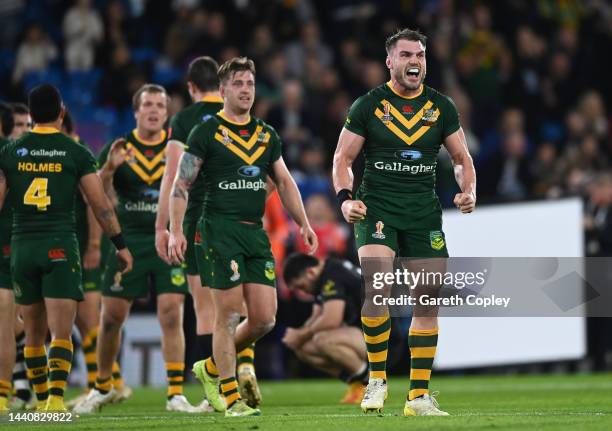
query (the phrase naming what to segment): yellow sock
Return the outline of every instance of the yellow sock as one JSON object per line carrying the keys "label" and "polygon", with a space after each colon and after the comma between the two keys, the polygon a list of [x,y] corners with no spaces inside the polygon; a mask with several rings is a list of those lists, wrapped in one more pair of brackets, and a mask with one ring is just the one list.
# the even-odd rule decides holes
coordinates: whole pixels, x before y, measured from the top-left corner
{"label": "yellow sock", "polygon": [[34,390],[38,401],[44,403],[47,399],[49,394],[48,381],[48,375],[49,371],[46,350],[44,345],[42,346],[24,346],[24,356],[26,364],[26,368],[27,376],[31,386]]}
{"label": "yellow sock", "polygon": [[391,320],[388,315],[381,317],[361,317],[364,339],[366,343],[368,360],[370,373],[369,374],[370,379],[378,378],[386,380],[386,364],[388,352],[388,345],[391,329]]}
{"label": "yellow sock", "polygon": [[219,374],[218,370],[214,361],[214,359],[212,356],[207,359],[206,359],[204,364],[207,372],[211,377],[217,377],[220,375]]}
{"label": "yellow sock", "polygon": [[169,399],[176,395],[181,395],[183,392],[184,368],[185,368],[184,362],[167,362],[165,363],[167,374],[167,380],[168,384],[167,395],[168,399]]}
{"label": "yellow sock", "polygon": [[49,355],[49,394],[54,396],[63,397],[68,378],[71,368],[73,352],[73,346],[71,340],[59,339],[53,339],[50,345]]}
{"label": "yellow sock", "polygon": [[95,385],[96,378],[97,372],[97,362],[96,349],[97,343],[98,327],[95,327],[87,334],[83,341],[83,354],[84,354],[87,371],[87,384],[89,389],[92,389]]}
{"label": "yellow sock", "polygon": [[0,380],[0,401],[2,401],[2,399],[8,399],[8,396],[11,390],[11,382],[6,380]]}
{"label": "yellow sock", "polygon": [[112,369],[112,385],[113,385],[115,389],[120,389],[124,386],[124,382],[122,377],[119,363],[116,360],[113,364]]}
{"label": "yellow sock", "polygon": [[110,392],[113,387],[112,383],[112,379],[111,377],[103,378],[98,377],[96,378],[95,389],[98,390],[100,393],[105,394],[109,392]]}
{"label": "yellow sock", "polygon": [[220,385],[221,391],[226,401],[227,408],[229,408],[237,401],[242,398],[241,397],[238,389],[238,385],[235,377],[234,376],[221,380],[220,381]]}
{"label": "yellow sock", "polygon": [[239,372],[242,367],[247,366],[252,367],[254,371],[255,343],[253,343],[241,351],[237,355],[237,366]]}
{"label": "yellow sock", "polygon": [[431,375],[431,371],[433,364],[436,351],[438,335],[438,329],[419,330],[410,329],[408,340],[411,356],[410,385],[408,400],[412,400],[418,397],[429,393],[428,387]]}

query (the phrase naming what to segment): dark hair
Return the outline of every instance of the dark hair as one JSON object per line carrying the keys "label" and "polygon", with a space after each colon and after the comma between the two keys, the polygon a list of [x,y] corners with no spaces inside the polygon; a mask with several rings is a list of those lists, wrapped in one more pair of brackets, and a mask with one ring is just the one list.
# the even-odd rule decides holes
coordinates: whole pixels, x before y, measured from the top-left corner
{"label": "dark hair", "polygon": [[13,111],[14,114],[21,115],[28,115],[30,112],[27,106],[23,103],[17,102],[18,103],[13,103],[11,104]]}
{"label": "dark hair", "polygon": [[236,72],[243,71],[250,71],[255,77],[255,66],[253,60],[249,59],[246,57],[236,57],[232,59],[227,61],[219,68],[218,73],[219,82],[223,83],[232,77]]}
{"label": "dark hair", "polygon": [[65,112],[62,125],[66,133],[66,134],[71,135],[74,131],[74,123],[71,115],[68,110],[65,110]]}
{"label": "dark hair", "polygon": [[294,280],[300,277],[307,269],[318,265],[319,261],[316,257],[301,253],[293,253],[287,257],[284,263],[283,276],[286,284],[289,285]]}
{"label": "dark hair", "polygon": [[212,58],[208,56],[202,56],[193,60],[189,65],[187,72],[187,81],[192,83],[201,91],[213,91],[218,90],[219,84],[219,79],[217,75],[219,67],[218,63]]}
{"label": "dark hair", "polygon": [[143,93],[159,93],[164,94],[169,103],[170,98],[166,90],[163,86],[157,84],[147,83],[139,88],[134,95],[132,101],[132,105],[135,112],[139,109],[141,101],[141,97]]}
{"label": "dark hair", "polygon": [[399,30],[394,34],[388,37],[385,43],[385,48],[388,55],[400,39],[421,42],[425,46],[427,41],[427,37],[419,31],[406,28],[405,29]]}
{"label": "dark hair", "polygon": [[13,111],[12,107],[8,104],[0,101],[0,120],[1,132],[4,137],[8,137],[12,132],[14,126]]}
{"label": "dark hair", "polygon": [[54,122],[59,118],[62,107],[62,99],[59,91],[55,86],[48,84],[43,84],[31,90],[28,96],[28,104],[31,116],[33,121],[37,124]]}

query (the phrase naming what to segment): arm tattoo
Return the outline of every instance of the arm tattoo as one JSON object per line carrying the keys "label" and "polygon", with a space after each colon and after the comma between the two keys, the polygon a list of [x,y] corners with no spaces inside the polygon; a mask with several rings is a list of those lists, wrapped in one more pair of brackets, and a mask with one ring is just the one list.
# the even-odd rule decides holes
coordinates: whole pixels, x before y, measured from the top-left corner
{"label": "arm tattoo", "polygon": [[179,179],[183,180],[187,185],[189,189],[197,177],[201,164],[202,166],[202,159],[189,153],[184,153],[181,159],[179,170]]}
{"label": "arm tattoo", "polygon": [[112,208],[103,208],[97,209],[96,207],[96,216],[99,222],[106,234],[110,237],[119,234],[121,231],[119,224],[114,211]]}
{"label": "arm tattoo", "polygon": [[182,156],[177,177],[175,181],[172,193],[172,197],[180,198],[186,200],[188,195],[188,190],[190,189],[198,175],[199,169],[202,164],[202,159],[189,153],[184,153]]}

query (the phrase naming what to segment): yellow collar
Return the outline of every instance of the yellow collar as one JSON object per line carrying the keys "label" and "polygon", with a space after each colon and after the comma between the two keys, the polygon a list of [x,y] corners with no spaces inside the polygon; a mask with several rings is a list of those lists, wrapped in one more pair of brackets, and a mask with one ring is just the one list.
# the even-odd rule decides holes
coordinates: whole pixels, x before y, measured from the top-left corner
{"label": "yellow collar", "polygon": [[57,129],[53,127],[52,127],[35,126],[31,131],[32,133],[45,134],[50,134],[59,133],[61,132]]}
{"label": "yellow collar", "polygon": [[160,144],[165,141],[167,134],[166,130],[162,128],[160,139],[153,141],[147,140],[139,136],[138,133],[137,129],[134,129],[133,132],[134,137],[141,143],[148,146],[155,146]]}
{"label": "yellow collar", "polygon": [[206,96],[205,96],[200,99],[199,102],[206,102],[223,103],[223,99],[219,96],[210,95]]}
{"label": "yellow collar", "polygon": [[233,121],[227,118],[223,110],[222,110],[218,112],[218,115],[226,121],[234,125],[243,126],[249,124],[251,121],[251,119],[250,114],[247,120],[243,122],[239,122]]}
{"label": "yellow collar", "polygon": [[394,94],[405,99],[413,99],[419,97],[423,92],[424,88],[423,84],[421,84],[417,94],[413,96],[405,96],[397,92],[395,88],[393,86],[391,81],[388,81],[386,85],[387,85]]}

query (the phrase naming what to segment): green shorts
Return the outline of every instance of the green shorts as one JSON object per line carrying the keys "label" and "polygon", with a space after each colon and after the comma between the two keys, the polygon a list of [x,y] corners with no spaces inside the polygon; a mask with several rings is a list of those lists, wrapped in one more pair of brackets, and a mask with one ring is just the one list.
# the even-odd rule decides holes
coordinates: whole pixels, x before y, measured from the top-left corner
{"label": "green shorts", "polygon": [[76,301],[84,300],[81,282],[81,267],[77,239],[75,234],[22,234],[13,236],[11,244],[11,272],[16,303],[26,305],[42,302],[44,298],[51,298],[72,299]]}
{"label": "green shorts", "polygon": [[188,289],[184,272],[180,266],[169,266],[159,258],[156,251],[154,235],[144,234],[125,235],[125,241],[134,259],[134,263],[132,271],[124,275],[119,272],[114,247],[110,247],[103,283],[102,292],[103,296],[134,298],[145,297],[149,292],[149,286],[153,286],[157,294],[172,293],[188,294]]}
{"label": "green shorts", "polygon": [[[98,292],[101,290],[103,282],[104,270],[106,266],[106,262],[109,255],[110,241],[105,235],[101,239],[100,251],[101,257],[100,264],[98,268],[88,270],[84,269],[82,271],[82,280],[84,292]],[[83,260],[83,256],[85,252],[86,242],[79,241],[79,246],[81,253],[81,261]]]}
{"label": "green shorts", "polygon": [[200,276],[200,281],[202,286],[209,287],[212,282],[211,278],[210,259],[209,255],[206,252],[202,239],[202,232],[205,219],[201,218],[197,223],[194,244],[194,251],[193,251],[197,269]]}
{"label": "green shorts", "polygon": [[395,251],[397,257],[420,257],[424,258],[435,257],[448,257],[448,253],[445,236],[442,227],[441,211],[433,207],[430,214],[426,214],[411,222],[409,216],[404,217],[408,220],[398,221],[397,215],[389,214],[382,210],[368,206],[367,217],[363,220],[354,224],[354,230],[357,250],[364,245],[375,244],[385,245]]}
{"label": "green shorts", "polygon": [[201,243],[200,233],[198,230],[198,222],[202,213],[202,208],[198,205],[191,206],[188,206],[185,216],[183,225],[183,229],[187,242],[187,247],[185,253],[185,270],[188,275],[199,275],[198,264],[198,258],[196,254],[196,251],[199,247],[195,245]]}
{"label": "green shorts", "polygon": [[0,243],[0,288],[12,289],[12,283],[10,269],[10,242],[2,241]]}
{"label": "green shorts", "polygon": [[[210,287],[216,289],[228,289],[244,283],[254,283],[268,285],[274,287],[276,278],[274,261],[268,236],[261,224],[250,224],[214,218],[215,219],[205,219],[201,228],[202,246],[206,253],[204,258],[208,257],[209,265],[204,269],[210,278]],[[203,275],[201,279],[205,279],[207,274]]]}

